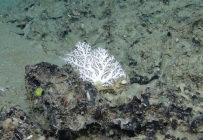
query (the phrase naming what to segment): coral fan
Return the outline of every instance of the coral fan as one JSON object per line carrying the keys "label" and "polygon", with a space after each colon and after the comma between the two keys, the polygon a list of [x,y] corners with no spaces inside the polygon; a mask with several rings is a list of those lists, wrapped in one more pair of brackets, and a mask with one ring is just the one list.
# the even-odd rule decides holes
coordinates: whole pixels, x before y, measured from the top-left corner
{"label": "coral fan", "polygon": [[95,85],[100,84],[105,87],[112,87],[119,78],[124,77],[126,76],[125,72],[122,68],[119,62],[115,60],[114,56],[111,56],[105,49],[101,48],[99,48],[92,50],[90,45],[84,42],[78,42],[76,45],[77,48],[73,51],[68,54],[66,58],[61,58],[63,59],[72,66],[78,70],[80,74],[80,78],[84,79],[82,80],[91,82]]}

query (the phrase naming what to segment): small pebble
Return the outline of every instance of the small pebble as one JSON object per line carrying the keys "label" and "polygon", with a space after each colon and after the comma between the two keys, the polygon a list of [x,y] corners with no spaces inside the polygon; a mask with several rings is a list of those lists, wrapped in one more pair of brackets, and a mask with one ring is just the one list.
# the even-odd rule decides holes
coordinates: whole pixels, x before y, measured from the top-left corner
{"label": "small pebble", "polygon": [[177,42],[175,43],[179,42],[179,38],[176,38],[175,42]]}

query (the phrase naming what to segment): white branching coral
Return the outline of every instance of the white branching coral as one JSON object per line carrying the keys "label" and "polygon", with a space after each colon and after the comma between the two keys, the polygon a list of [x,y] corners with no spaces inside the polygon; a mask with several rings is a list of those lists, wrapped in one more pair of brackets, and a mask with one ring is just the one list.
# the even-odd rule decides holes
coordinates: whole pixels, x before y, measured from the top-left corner
{"label": "white branching coral", "polygon": [[80,74],[80,78],[84,79],[82,80],[91,82],[96,85],[96,84],[100,83],[102,86],[107,87],[112,87],[119,78],[124,77],[126,76],[125,72],[122,68],[119,62],[115,60],[114,56],[110,55],[105,49],[101,48],[99,48],[92,50],[90,45],[84,42],[78,42],[76,45],[77,48],[73,51],[68,54],[66,58],[61,58],[63,59],[72,66],[78,70]]}

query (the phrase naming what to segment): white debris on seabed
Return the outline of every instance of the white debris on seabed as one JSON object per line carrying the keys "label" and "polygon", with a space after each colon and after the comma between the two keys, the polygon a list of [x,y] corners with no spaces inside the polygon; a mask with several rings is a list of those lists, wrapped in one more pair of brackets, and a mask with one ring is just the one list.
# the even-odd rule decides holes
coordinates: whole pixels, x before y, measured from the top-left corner
{"label": "white debris on seabed", "polygon": [[0,91],[3,92],[5,92],[5,88],[4,87],[0,87]]}

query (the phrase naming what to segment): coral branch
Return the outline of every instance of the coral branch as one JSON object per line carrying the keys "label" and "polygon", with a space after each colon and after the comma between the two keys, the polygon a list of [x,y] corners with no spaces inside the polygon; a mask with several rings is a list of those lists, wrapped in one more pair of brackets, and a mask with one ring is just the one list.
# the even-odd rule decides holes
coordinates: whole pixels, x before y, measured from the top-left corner
{"label": "coral branch", "polygon": [[111,56],[106,50],[102,48],[98,48],[94,50],[91,50],[91,46],[88,44],[84,42],[78,42],[76,45],[77,48],[75,50],[68,54],[66,58],[61,58],[78,70],[80,74],[80,78],[81,78],[85,81],[90,81],[88,82],[97,83],[99,82],[103,85],[101,86],[105,86],[109,87],[114,85],[117,80],[121,77],[125,77],[126,75],[119,62],[115,60],[114,56]]}

